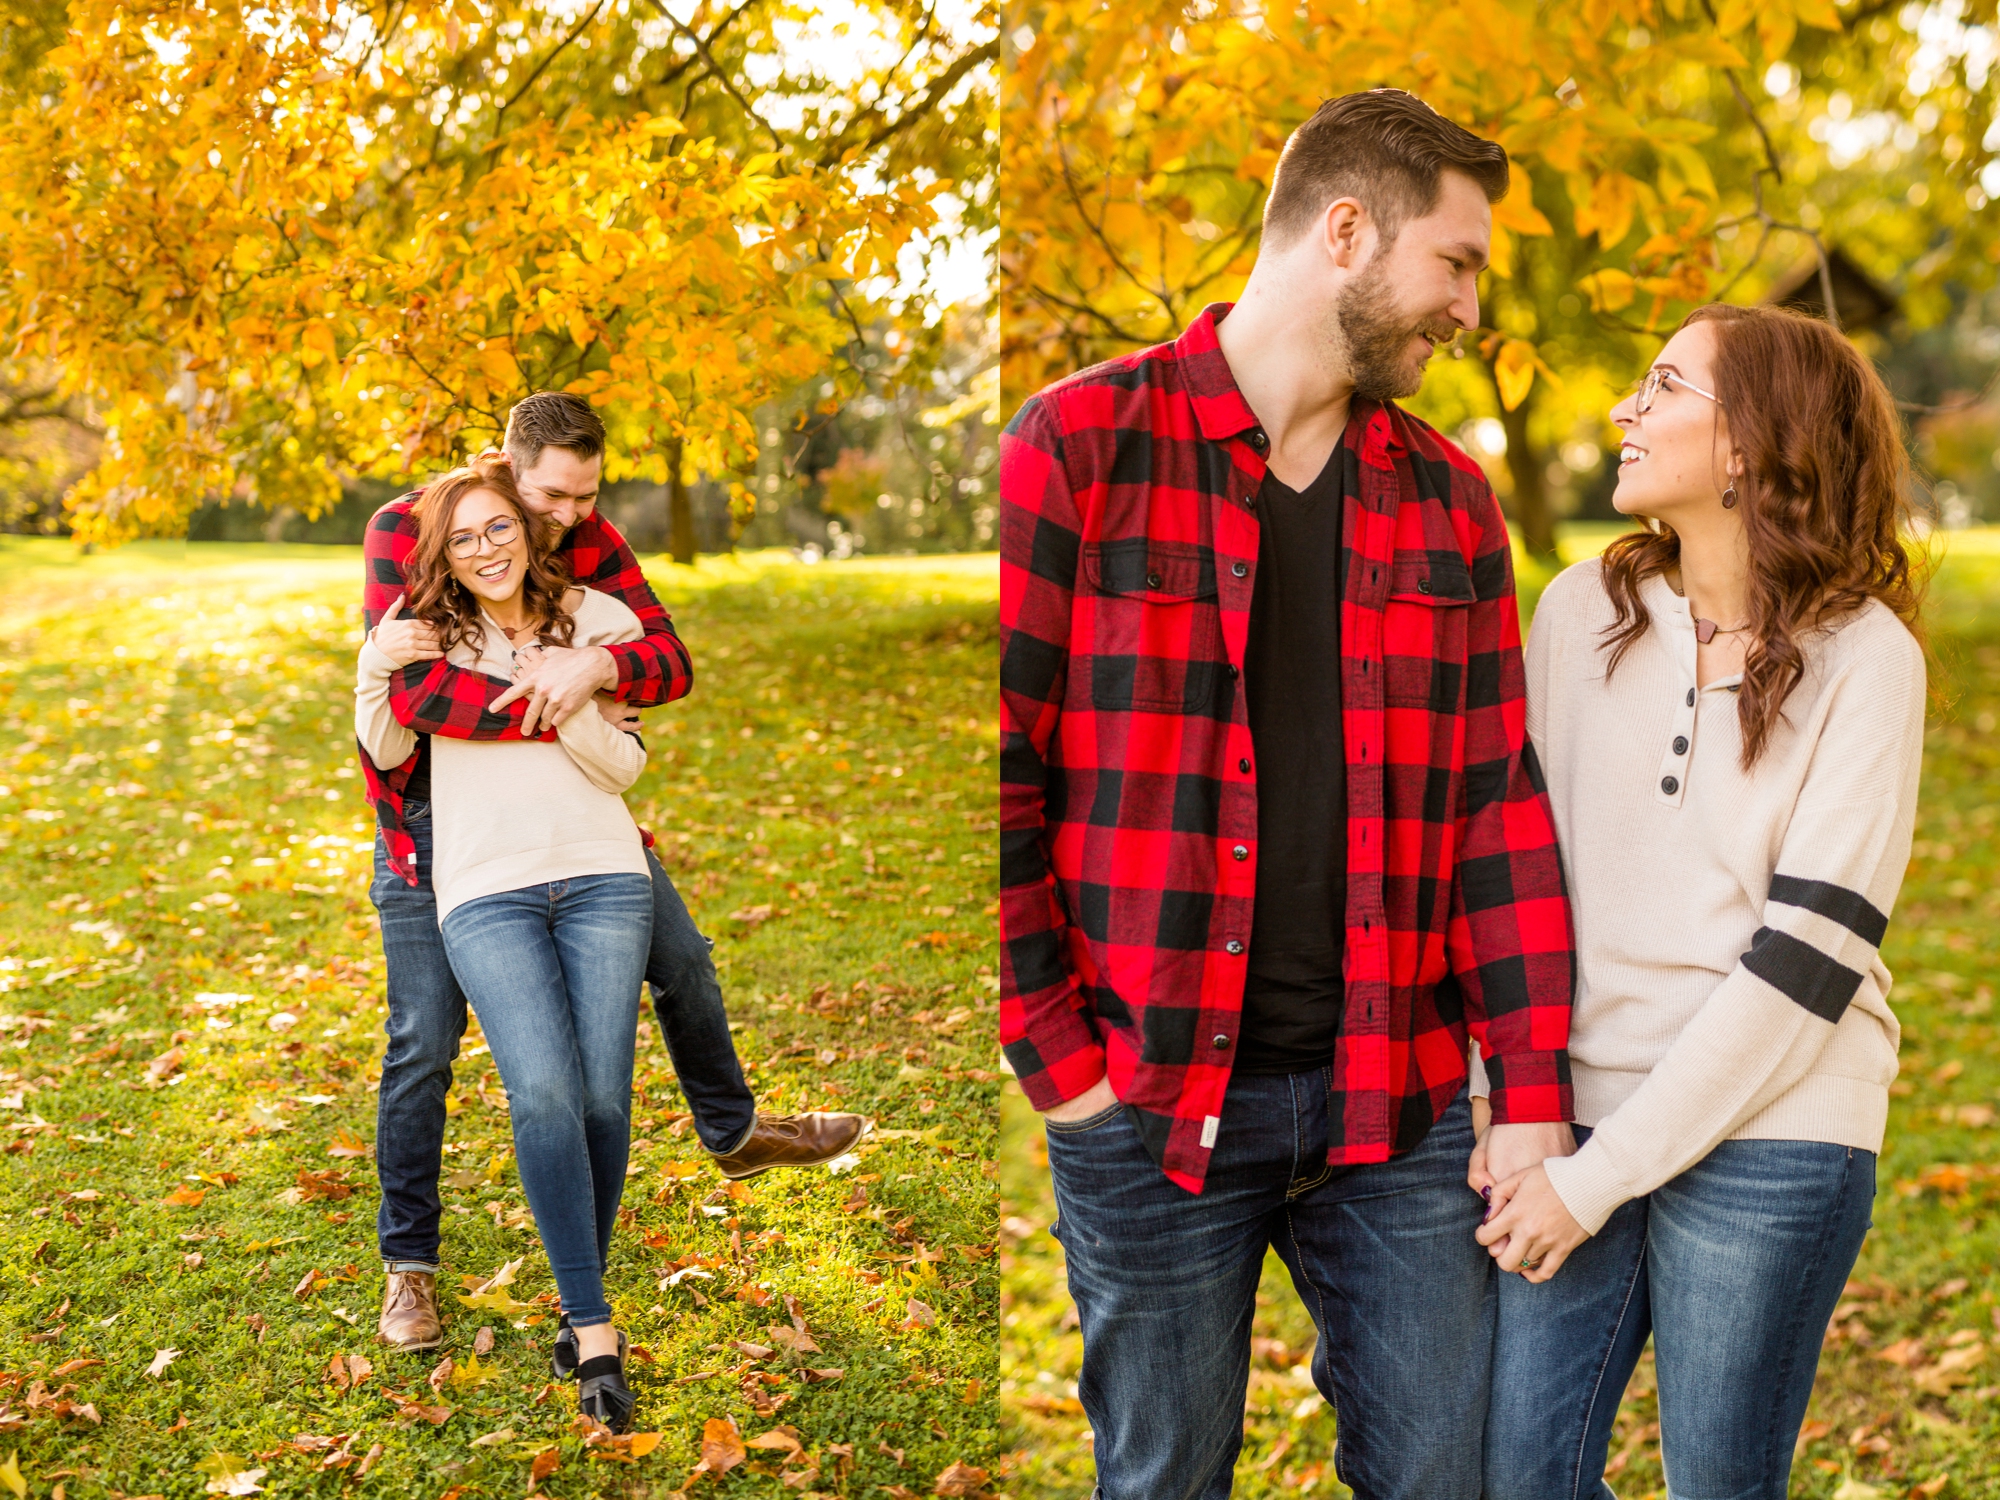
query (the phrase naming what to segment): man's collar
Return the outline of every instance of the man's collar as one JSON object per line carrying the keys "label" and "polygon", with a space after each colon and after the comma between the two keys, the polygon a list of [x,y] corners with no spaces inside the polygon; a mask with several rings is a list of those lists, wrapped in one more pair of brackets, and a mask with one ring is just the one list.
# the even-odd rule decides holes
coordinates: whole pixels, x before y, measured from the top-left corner
{"label": "man's collar", "polygon": [[[1216,302],[1205,307],[1173,344],[1175,358],[1204,439],[1223,442],[1261,425],[1242,394],[1220,346],[1217,328],[1234,304]],[[1344,440],[1359,447],[1364,461],[1376,467],[1391,467],[1390,459],[1407,451],[1392,415],[1396,408],[1357,395],[1352,398]]]}

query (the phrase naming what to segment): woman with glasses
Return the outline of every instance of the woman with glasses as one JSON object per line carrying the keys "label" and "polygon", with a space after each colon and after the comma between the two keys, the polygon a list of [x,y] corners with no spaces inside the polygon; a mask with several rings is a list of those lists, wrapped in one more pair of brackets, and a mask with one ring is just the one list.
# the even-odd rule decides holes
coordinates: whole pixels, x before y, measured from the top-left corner
{"label": "woman with glasses", "polygon": [[[634,1037],[653,906],[642,839],[620,796],[646,765],[642,745],[596,712],[561,719],[554,740],[478,741],[433,737],[434,889],[445,948],[459,985],[477,1013],[508,1093],[517,1163],[574,1337],[580,1409],[620,1432],[628,1428],[634,1401],[624,1377],[625,1336],[614,1328],[602,1281],[627,1165]],[[433,481],[418,501],[419,541],[407,570],[409,614],[433,626],[447,661],[503,679],[513,676],[514,654],[545,641],[576,647],[638,640],[643,630],[633,611],[604,593],[568,586],[557,561],[537,544],[507,465],[480,461]],[[360,650],[355,727],[362,746],[378,765],[398,765],[412,753],[416,738],[389,711],[389,675],[405,664],[368,641]]]}
{"label": "woman with glasses", "polygon": [[1911,849],[1926,694],[1918,589],[1904,541],[1906,464],[1895,405],[1869,362],[1829,325],[1784,310],[1716,305],[1696,311],[1666,345],[1637,392],[1610,412],[1624,436],[1615,505],[1648,525],[1559,576],[1541,597],[1526,652],[1529,735],[1545,770],[1573,903],[1579,972],[1570,1034],[1578,1149],[1496,1183],[1475,1154],[1471,1185],[1491,1195],[1480,1233],[1503,1275],[1485,1461],[1488,1500],[1610,1496],[1602,1477],[1614,1415],[1649,1333],[1656,1346],[1661,1443],[1670,1494],[1782,1500],[1828,1321],[1867,1232],[1899,1035],[1879,950]]}

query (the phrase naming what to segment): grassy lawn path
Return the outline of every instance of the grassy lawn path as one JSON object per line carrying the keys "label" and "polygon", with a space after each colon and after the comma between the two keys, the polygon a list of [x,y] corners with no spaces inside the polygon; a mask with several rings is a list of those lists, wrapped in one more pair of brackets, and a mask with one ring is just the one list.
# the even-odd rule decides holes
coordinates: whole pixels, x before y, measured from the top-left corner
{"label": "grassy lawn path", "polygon": [[[1905,1030],[1872,1231],[1828,1338],[1791,1492],[1813,1500],[2000,1499],[2000,1016],[1994,1004],[2000,975],[2000,585],[2000,530],[1951,534],[1932,596],[1933,643],[1941,670],[1928,736],[1915,851],[1883,952],[1896,981],[1892,1001]],[[1081,1345],[1054,1241],[1042,1130],[1011,1081],[1002,1102],[1001,1190],[1003,1471],[1022,1500],[1080,1500],[1091,1493],[1088,1431],[1075,1396]],[[1346,1496],[1330,1463],[1337,1425],[1309,1379],[1314,1330],[1277,1256],[1269,1256],[1260,1288],[1243,1448],[1234,1494],[1244,1500],[1297,1495]],[[1650,1352],[1637,1371],[1620,1414],[1609,1467],[1615,1492],[1629,1500],[1665,1500]],[[1579,529],[1569,561],[1594,552],[1618,528]],[[1549,575],[1522,567],[1523,608],[1529,608]]]}
{"label": "grassy lawn path", "polygon": [[554,1291],[513,1166],[504,1093],[475,1029],[460,1056],[446,1146],[445,1348],[414,1357],[378,1345],[372,1147],[384,1004],[369,882],[373,830],[353,765],[351,694],[358,629],[359,549],[152,544],[81,558],[64,543],[0,539],[0,1275],[0,1484],[33,1500],[221,1494],[472,1496],[701,1493],[818,1497],[980,1493],[997,1442],[993,868],[995,565],[990,556],[800,566],[765,554],[648,568],[696,657],[694,696],[646,717],[650,767],[630,799],[716,952],[741,1057],[764,1107],[860,1109],[879,1123],[858,1162],[727,1185],[704,1159],[650,1019],[640,1024],[633,1164],[608,1281],[616,1316],[633,1337],[639,1439],[606,1445],[575,1429],[574,1387],[548,1382]]}

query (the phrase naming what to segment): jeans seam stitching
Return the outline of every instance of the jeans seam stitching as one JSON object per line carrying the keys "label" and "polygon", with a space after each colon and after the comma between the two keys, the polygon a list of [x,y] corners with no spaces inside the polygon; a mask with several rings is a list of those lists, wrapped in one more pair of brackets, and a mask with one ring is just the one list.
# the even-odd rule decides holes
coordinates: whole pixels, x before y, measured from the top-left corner
{"label": "jeans seam stitching", "polygon": [[[1324,1295],[1316,1281],[1308,1277],[1307,1285],[1311,1288],[1319,1315],[1317,1321],[1320,1339],[1327,1344],[1329,1351],[1327,1361],[1329,1385],[1336,1388],[1336,1397],[1331,1403],[1337,1426],[1340,1406],[1337,1397],[1338,1384],[1331,1353],[1330,1322],[1324,1302]],[[1306,1263],[1296,1235],[1295,1218],[1288,1199],[1284,1210],[1287,1236],[1302,1270]],[[1347,1483],[1340,1442],[1337,1441],[1332,1455],[1337,1479]]]}
{"label": "jeans seam stitching", "polygon": [[[1787,1320],[1781,1347],[1785,1352],[1781,1355],[1779,1379],[1773,1383],[1773,1390],[1784,1390],[1794,1362],[1792,1352],[1796,1345],[1796,1333],[1800,1325],[1800,1311],[1795,1303],[1794,1312]],[[1809,1283],[1813,1272],[1823,1265],[1834,1232],[1832,1219],[1822,1214],[1819,1233],[1814,1242],[1811,1258],[1804,1268],[1807,1274],[1803,1279]],[[1778,1440],[1779,1434],[1767,1424],[1762,1468],[1768,1470],[1772,1460],[1781,1450]],[[1836,1191],[1836,1201],[1845,1197],[1853,1166],[1853,1157],[1850,1149],[1843,1162],[1840,1183]],[[1814,1352],[1815,1384],[1818,1354]],[[1786,1464],[1788,1472],[1791,1464],[1788,1458]]]}
{"label": "jeans seam stitching", "polygon": [[[1585,1447],[1589,1440],[1590,1417],[1600,1397],[1611,1354],[1630,1309],[1630,1304],[1640,1278],[1644,1275],[1650,1244],[1650,1226],[1641,1241],[1635,1267],[1617,1318],[1612,1327],[1593,1384],[1590,1399],[1586,1406],[1584,1429],[1579,1441],[1571,1493],[1573,1500],[1581,1500]],[[1601,1472],[1597,1480],[1602,1487]]]}

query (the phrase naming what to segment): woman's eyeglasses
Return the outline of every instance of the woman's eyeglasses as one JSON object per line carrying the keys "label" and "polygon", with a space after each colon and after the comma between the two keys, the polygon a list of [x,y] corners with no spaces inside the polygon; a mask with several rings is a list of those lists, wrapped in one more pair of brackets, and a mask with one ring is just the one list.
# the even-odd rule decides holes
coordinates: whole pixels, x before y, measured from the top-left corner
{"label": "woman's eyeglasses", "polygon": [[480,532],[463,532],[452,535],[447,541],[447,550],[454,559],[462,559],[472,556],[479,550],[479,544],[482,537],[496,549],[507,546],[514,540],[519,530],[518,524],[510,518],[503,517],[494,519]]}
{"label": "woman's eyeglasses", "polygon": [[1661,388],[1669,381],[1720,406],[1724,405],[1718,397],[1688,382],[1677,373],[1663,367],[1655,367],[1648,370],[1639,385],[1635,400],[1636,414],[1642,416],[1648,414]]}

